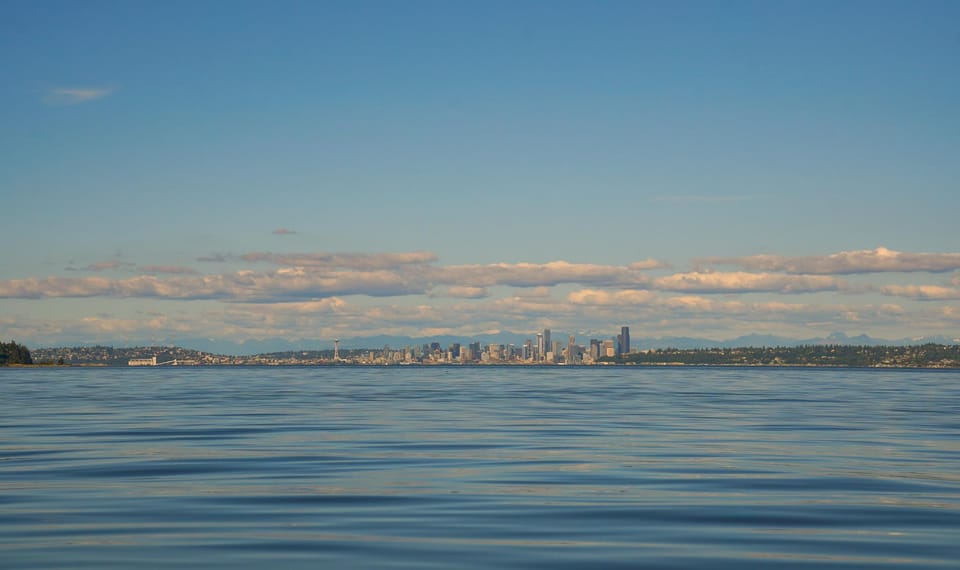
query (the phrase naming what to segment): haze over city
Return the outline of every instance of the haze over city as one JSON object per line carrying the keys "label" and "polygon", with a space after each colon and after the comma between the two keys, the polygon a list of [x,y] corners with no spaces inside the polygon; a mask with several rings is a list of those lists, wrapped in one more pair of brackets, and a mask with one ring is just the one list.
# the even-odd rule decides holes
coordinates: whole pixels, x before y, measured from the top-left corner
{"label": "haze over city", "polygon": [[955,2],[396,2],[4,2],[0,7],[0,180],[4,253],[0,267],[0,337],[36,345],[171,343],[195,337],[239,344],[274,337],[294,343],[381,335],[464,336],[553,330],[608,339],[627,324],[635,337],[684,336],[724,339],[755,333],[806,339],[838,332],[888,338],[960,335],[960,159],[960,5]]}

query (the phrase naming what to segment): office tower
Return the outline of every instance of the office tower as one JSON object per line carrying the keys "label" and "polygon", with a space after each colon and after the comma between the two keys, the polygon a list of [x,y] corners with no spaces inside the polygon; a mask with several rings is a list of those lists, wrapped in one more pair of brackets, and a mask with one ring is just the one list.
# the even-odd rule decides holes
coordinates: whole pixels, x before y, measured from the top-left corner
{"label": "office tower", "polygon": [[543,336],[545,352],[549,352],[551,349],[551,329],[543,329]]}
{"label": "office tower", "polygon": [[567,353],[567,357],[566,362],[569,364],[574,364],[576,360],[575,341],[575,337],[572,335],[568,337]]}
{"label": "office tower", "polygon": [[536,333],[537,341],[537,347],[536,360],[539,361],[544,359],[547,351],[544,341],[544,336],[542,332]]}
{"label": "office tower", "polygon": [[620,337],[621,341],[621,354],[625,355],[630,353],[630,334],[628,326],[622,326],[621,331]]}
{"label": "office tower", "polygon": [[622,348],[623,344],[622,335],[618,334],[614,339],[616,350],[616,356],[618,357],[622,355]]}

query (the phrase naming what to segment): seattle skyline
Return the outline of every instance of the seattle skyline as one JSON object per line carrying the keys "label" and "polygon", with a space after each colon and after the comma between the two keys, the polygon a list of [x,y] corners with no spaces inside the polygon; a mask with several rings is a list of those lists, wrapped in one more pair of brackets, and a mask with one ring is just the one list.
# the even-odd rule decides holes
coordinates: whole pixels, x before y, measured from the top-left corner
{"label": "seattle skyline", "polygon": [[7,245],[0,268],[0,337],[39,346],[214,339],[232,342],[350,338],[379,335],[463,336],[552,329],[588,338],[630,324],[634,336],[695,336],[721,340],[754,333],[805,339],[838,331],[887,338],[935,335],[960,338],[960,231],[956,231],[960,173],[960,6],[950,2],[507,3],[265,2],[12,2],[0,6],[0,63],[6,71],[0,102],[0,184],[4,206],[0,236]]}

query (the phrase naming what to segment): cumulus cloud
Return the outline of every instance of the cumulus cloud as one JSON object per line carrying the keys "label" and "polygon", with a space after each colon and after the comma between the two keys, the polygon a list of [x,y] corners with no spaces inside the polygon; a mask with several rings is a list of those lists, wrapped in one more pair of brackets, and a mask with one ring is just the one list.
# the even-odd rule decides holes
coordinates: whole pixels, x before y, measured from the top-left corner
{"label": "cumulus cloud", "polygon": [[765,273],[731,272],[690,272],[661,277],[653,280],[652,287],[661,290],[683,292],[720,293],[770,292],[783,293],[805,293],[823,291],[837,291],[847,286],[844,282],[829,276],[805,275],[788,275]]}
{"label": "cumulus cloud", "polygon": [[[133,265],[115,261],[87,266],[100,274],[0,280],[0,298],[30,299],[95,297],[222,301],[215,312],[200,313],[208,304],[197,304],[179,315],[144,315],[141,320],[98,315],[83,323],[73,322],[78,330],[100,331],[179,330],[222,338],[352,336],[375,333],[416,335],[425,331],[457,330],[459,334],[496,330],[520,331],[548,327],[558,330],[605,330],[614,322],[656,328],[658,335],[681,332],[700,334],[707,330],[759,332],[770,330],[843,330],[843,324],[901,327],[943,328],[948,316],[908,304],[909,311],[898,305],[787,303],[772,296],[796,293],[860,291],[834,275],[764,271],[699,271],[649,274],[644,272],[667,267],[661,261],[643,260],[621,266],[555,261],[544,263],[503,263],[442,266],[434,253],[420,252],[373,254],[251,252],[242,257],[245,262],[270,264],[238,271],[202,275],[185,266],[143,265],[135,276],[107,272]],[[960,300],[959,274],[952,276],[954,286],[938,285],[889,286],[879,291],[887,296],[927,300]],[[22,320],[0,328],[9,331],[27,330]],[[211,254],[209,261],[239,260],[227,254]],[[749,302],[743,298],[752,293],[767,293],[759,302]],[[408,297],[391,304],[383,298]]]}
{"label": "cumulus cloud", "polygon": [[490,287],[500,285],[516,287],[532,287],[551,286],[568,283],[584,283],[614,285],[635,285],[644,283],[649,279],[635,271],[622,266],[569,263],[565,261],[554,261],[542,264],[526,263],[503,263],[483,265],[459,265],[434,268],[430,273],[433,280],[438,283],[477,287]]}
{"label": "cumulus cloud", "polygon": [[50,277],[42,279],[34,278],[17,279],[0,282],[0,298],[10,298],[33,299],[61,297],[91,297],[109,294],[113,281],[107,278],[95,277],[73,278]]}
{"label": "cumulus cloud", "polygon": [[19,279],[0,282],[0,298],[49,298],[107,296],[127,298],[134,297],[187,300],[216,299],[259,302],[317,298],[356,294],[374,296],[390,296],[426,293],[427,283],[395,272],[386,271],[314,273],[293,269],[281,269],[273,272],[242,271],[234,273],[193,277],[175,277],[164,279],[148,275],[113,280],[96,277],[72,278],[51,277],[44,279]]}
{"label": "cumulus cloud", "polygon": [[824,256],[803,256],[793,257],[774,255],[758,255],[742,257],[721,257],[705,258],[697,261],[708,264],[733,265],[752,270],[775,271],[798,274],[836,275],[887,272],[942,272],[960,269],[960,253],[908,253],[891,250],[884,247],[879,247],[873,250],[846,251]]}
{"label": "cumulus cloud", "polygon": [[[283,301],[350,295],[393,296],[432,294],[436,296],[479,298],[489,295],[489,288],[499,286],[533,289],[536,295],[549,294],[549,287],[570,284],[588,285],[594,288],[625,289],[620,298],[639,298],[636,290],[645,289],[702,293],[769,292],[791,293],[838,290],[845,285],[832,277],[742,273],[684,273],[652,279],[638,270],[623,266],[583,264],[565,262],[438,266],[427,263],[436,257],[430,252],[386,254],[288,254],[252,253],[242,256],[246,261],[265,261],[282,266],[272,271],[245,270],[232,273],[197,275],[189,268],[173,266],[143,266],[144,275],[124,279],[68,278],[25,279],[0,281],[0,298],[39,298],[101,296],[176,299],[215,299],[258,302]],[[115,261],[101,267],[116,266]]]}
{"label": "cumulus cloud", "polygon": [[641,290],[630,290],[610,291],[591,289],[584,289],[569,293],[566,299],[570,302],[577,305],[614,305],[621,306],[647,304],[654,298],[655,294],[649,291]]}
{"label": "cumulus cloud", "polygon": [[[783,303],[778,301],[752,302],[697,295],[674,295],[643,290],[608,290],[589,288],[558,297],[518,295],[500,298],[468,299],[452,303],[383,303],[369,299],[346,300],[338,296],[315,299],[277,298],[271,303],[227,303],[214,309],[192,308],[166,314],[161,311],[120,317],[101,315],[53,321],[47,321],[0,314],[0,330],[17,333],[18,340],[41,336],[48,339],[69,336],[83,342],[115,340],[117,334],[135,338],[172,338],[164,335],[201,336],[239,340],[275,337],[314,339],[389,334],[407,335],[454,334],[465,336],[500,331],[532,331],[546,326],[555,330],[615,332],[611,324],[632,324],[635,334],[708,336],[709,329],[727,339],[735,332],[791,331],[798,339],[812,329],[841,330],[851,322],[861,326],[886,322],[893,330],[901,330],[903,322],[921,322],[935,329],[960,318],[958,312],[914,311],[907,314],[896,304],[853,306],[834,304]],[[98,282],[107,290],[108,279],[87,276],[86,283],[91,288]],[[260,280],[259,273],[245,276]]]}
{"label": "cumulus cloud", "polygon": [[432,292],[431,296],[443,297],[464,298],[472,299],[483,298],[489,296],[489,291],[484,287],[455,286],[451,286],[440,290]]}
{"label": "cumulus cloud", "polygon": [[112,87],[60,87],[49,90],[44,98],[45,103],[52,105],[72,105],[89,102],[109,96],[116,90]]}
{"label": "cumulus cloud", "polygon": [[935,285],[909,285],[903,286],[891,285],[880,288],[883,295],[903,297],[921,300],[956,300],[960,299],[960,288],[939,286]]}
{"label": "cumulus cloud", "polygon": [[685,295],[666,298],[662,301],[662,305],[668,308],[684,312],[711,313],[730,316],[743,315],[774,314],[778,315],[802,313],[806,314],[815,313],[819,314],[826,310],[831,314],[839,311],[836,305],[827,307],[800,303],[787,303],[775,301],[767,302],[752,302],[709,299],[701,296]]}
{"label": "cumulus cloud", "polygon": [[633,270],[647,270],[668,268],[669,264],[663,261],[652,259],[649,259],[630,263],[627,267]]}

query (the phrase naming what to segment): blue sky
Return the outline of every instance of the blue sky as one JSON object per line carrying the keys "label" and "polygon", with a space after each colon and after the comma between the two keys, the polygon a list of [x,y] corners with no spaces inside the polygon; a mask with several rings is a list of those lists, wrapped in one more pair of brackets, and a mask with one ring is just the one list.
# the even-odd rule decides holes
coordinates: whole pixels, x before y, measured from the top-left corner
{"label": "blue sky", "polygon": [[43,346],[88,341],[117,343],[195,336],[236,340],[451,332],[466,335],[499,330],[613,330],[625,323],[652,336],[680,334],[726,338],[756,331],[801,337],[840,331],[891,337],[931,334],[960,335],[960,191],[960,4],[950,2],[44,2],[0,2],[0,186],[5,214],[0,234],[7,246],[0,269],[0,335]]}

